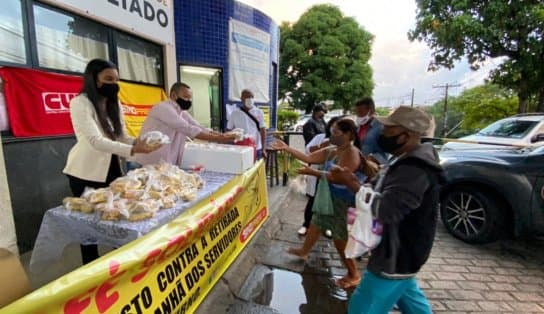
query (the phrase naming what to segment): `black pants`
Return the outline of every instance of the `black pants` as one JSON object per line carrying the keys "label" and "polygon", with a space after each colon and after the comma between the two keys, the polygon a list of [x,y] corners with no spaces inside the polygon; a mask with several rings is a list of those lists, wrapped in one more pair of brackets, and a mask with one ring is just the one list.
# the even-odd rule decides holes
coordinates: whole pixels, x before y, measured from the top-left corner
{"label": "black pants", "polygon": [[[90,181],[82,179],[69,175],[67,175],[69,183],[73,196],[78,197],[82,195],[86,188],[100,188],[109,186],[110,183],[122,175],[118,156],[112,155],[111,161],[107,177],[105,182]],[[98,248],[96,244],[92,244],[90,245],[80,245],[81,249],[82,263],[86,264],[91,262],[99,257]]]}
{"label": "black pants", "polygon": [[313,214],[312,209],[314,201],[314,196],[311,196],[307,195],[308,199],[304,212],[304,221],[303,226],[307,228],[309,228],[312,218]]}

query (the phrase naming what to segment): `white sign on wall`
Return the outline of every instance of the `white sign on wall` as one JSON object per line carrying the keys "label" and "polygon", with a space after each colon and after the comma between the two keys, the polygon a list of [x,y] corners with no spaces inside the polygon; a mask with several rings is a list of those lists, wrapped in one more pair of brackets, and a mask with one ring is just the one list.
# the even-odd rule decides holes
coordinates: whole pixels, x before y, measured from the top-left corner
{"label": "white sign on wall", "polygon": [[71,11],[117,26],[122,29],[141,35],[155,41],[165,44],[173,44],[174,38],[173,0],[47,0],[47,2],[63,7]]}
{"label": "white sign on wall", "polygon": [[240,100],[240,94],[243,89],[249,89],[253,92],[256,102],[263,103],[269,102],[270,58],[270,36],[269,34],[243,22],[232,19],[229,22],[229,100]]}

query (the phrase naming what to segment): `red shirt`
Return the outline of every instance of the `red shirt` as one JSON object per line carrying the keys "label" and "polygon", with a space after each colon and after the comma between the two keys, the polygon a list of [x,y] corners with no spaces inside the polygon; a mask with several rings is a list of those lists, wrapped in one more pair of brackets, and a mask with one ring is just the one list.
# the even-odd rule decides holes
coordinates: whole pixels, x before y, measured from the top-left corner
{"label": "red shirt", "polygon": [[369,128],[371,123],[370,124],[370,120],[369,122],[362,126],[359,126],[358,135],[359,140],[363,140]]}

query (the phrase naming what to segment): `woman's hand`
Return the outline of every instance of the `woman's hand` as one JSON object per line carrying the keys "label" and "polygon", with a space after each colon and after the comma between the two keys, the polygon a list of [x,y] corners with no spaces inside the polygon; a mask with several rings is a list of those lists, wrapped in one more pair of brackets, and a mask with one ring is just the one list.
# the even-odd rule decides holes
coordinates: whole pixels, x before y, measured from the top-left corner
{"label": "woman's hand", "polygon": [[131,155],[138,153],[149,153],[154,151],[162,147],[162,144],[155,145],[151,146],[146,143],[147,142],[139,137],[134,141],[133,146],[131,151]]}
{"label": "woman's hand", "polygon": [[284,150],[288,148],[289,146],[284,142],[282,140],[276,139],[275,142],[272,143],[272,148],[278,150]]}
{"label": "woman's hand", "polygon": [[310,167],[306,165],[302,166],[302,167],[295,170],[298,174],[307,175],[314,175],[316,174],[317,170]]}
{"label": "woman's hand", "polygon": [[372,178],[378,174],[379,170],[379,164],[372,155],[367,157],[360,153],[360,158],[361,162],[360,167],[361,172],[365,174],[368,178]]}
{"label": "woman's hand", "polygon": [[357,178],[348,168],[335,165],[333,165],[329,171],[330,175],[331,182],[333,182],[337,184],[346,185],[351,191],[355,193],[359,190],[360,186],[359,182]]}

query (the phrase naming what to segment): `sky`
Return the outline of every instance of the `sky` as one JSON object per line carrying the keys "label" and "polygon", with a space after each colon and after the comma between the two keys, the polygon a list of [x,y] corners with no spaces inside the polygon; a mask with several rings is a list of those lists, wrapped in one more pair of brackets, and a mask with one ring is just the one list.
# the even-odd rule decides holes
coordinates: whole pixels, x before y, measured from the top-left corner
{"label": "sky", "polygon": [[443,69],[433,72],[428,72],[427,67],[431,58],[431,51],[424,42],[410,42],[407,37],[407,32],[415,26],[416,4],[414,0],[386,0],[380,1],[368,0],[238,0],[264,12],[279,24],[283,21],[296,22],[301,15],[313,5],[327,3],[338,6],[345,15],[354,17],[361,26],[375,36],[370,63],[373,69],[373,78],[375,85],[373,97],[378,106],[397,106],[402,104],[409,105],[411,101],[411,93],[414,88],[414,103],[421,105],[431,105],[444,97],[444,89],[432,87],[447,84],[461,84],[461,86],[449,89],[450,95],[457,95],[465,89],[482,84],[491,69],[497,66],[499,62],[491,60],[478,71],[471,71],[466,61],[461,61],[451,70]]}

